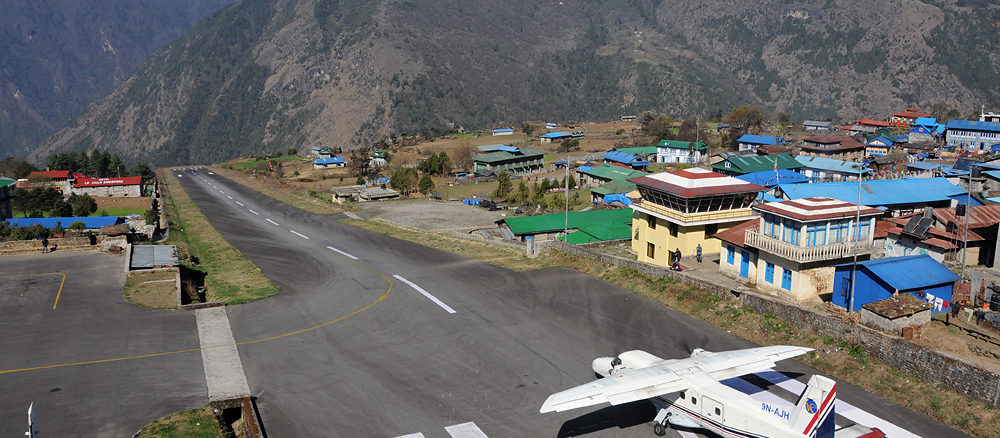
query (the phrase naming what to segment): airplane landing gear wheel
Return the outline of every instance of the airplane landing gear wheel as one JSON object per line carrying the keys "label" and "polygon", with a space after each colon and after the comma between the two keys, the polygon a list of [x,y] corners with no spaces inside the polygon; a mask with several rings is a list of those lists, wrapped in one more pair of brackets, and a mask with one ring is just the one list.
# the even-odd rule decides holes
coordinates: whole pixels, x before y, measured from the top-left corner
{"label": "airplane landing gear wheel", "polygon": [[653,429],[654,434],[657,436],[663,436],[667,433],[666,432],[665,426],[659,423],[655,423]]}

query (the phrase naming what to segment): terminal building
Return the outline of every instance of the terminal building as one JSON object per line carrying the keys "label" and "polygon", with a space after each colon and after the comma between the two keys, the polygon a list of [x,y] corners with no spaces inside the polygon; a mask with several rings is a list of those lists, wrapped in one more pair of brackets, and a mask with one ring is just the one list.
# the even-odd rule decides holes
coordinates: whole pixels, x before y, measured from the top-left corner
{"label": "terminal building", "polygon": [[694,255],[697,247],[701,244],[703,254],[719,253],[721,247],[720,240],[710,238],[718,232],[731,228],[756,216],[750,206],[765,188],[733,177],[725,176],[706,169],[693,168],[630,178],[629,182],[635,183],[642,198],[629,206],[634,210],[632,224],[632,249],[638,254],[638,260],[668,267],[670,260],[670,252],[680,250],[683,256]]}

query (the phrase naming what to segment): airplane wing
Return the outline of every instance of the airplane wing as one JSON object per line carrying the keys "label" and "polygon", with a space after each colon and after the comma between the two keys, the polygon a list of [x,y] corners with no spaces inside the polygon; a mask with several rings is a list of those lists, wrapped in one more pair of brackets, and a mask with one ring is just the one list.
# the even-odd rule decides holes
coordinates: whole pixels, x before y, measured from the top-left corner
{"label": "airplane wing", "polygon": [[605,403],[616,405],[650,398],[686,389],[690,384],[682,376],[696,374],[705,374],[716,380],[722,380],[772,368],[777,361],[801,355],[813,350],[811,348],[788,346],[769,346],[715,353],[697,350],[690,358],[678,360],[664,360],[642,368],[626,368],[606,378],[598,380],[550,395],[540,408],[542,413],[563,411]]}
{"label": "airplane wing", "polygon": [[635,369],[627,369],[623,373],[614,375],[572,388],[549,396],[542,406],[540,413],[559,412],[604,403],[615,405],[641,400],[686,389],[688,384],[680,376],[661,365],[656,365],[645,368]]}

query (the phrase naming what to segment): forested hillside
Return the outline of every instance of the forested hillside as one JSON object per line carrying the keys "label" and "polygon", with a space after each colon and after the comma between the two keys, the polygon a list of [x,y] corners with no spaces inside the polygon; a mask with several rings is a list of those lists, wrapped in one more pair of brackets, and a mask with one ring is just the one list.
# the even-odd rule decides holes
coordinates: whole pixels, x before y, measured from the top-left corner
{"label": "forested hillside", "polygon": [[244,0],[204,21],[153,58],[107,98],[92,106],[82,117],[46,140],[33,156],[37,161],[54,151],[98,149],[119,152],[124,158],[164,164],[213,162],[241,155],[317,145],[350,148],[369,145],[385,134],[460,126],[475,129],[534,120],[598,120],[651,110],[687,117],[710,116],[743,104],[758,105],[773,113],[782,111],[795,118],[882,117],[910,105],[956,109],[963,115],[983,103],[989,107],[1000,102],[1000,57],[987,38],[1000,28],[1000,8],[985,1],[937,0],[759,2],[659,0],[552,2],[461,0]]}

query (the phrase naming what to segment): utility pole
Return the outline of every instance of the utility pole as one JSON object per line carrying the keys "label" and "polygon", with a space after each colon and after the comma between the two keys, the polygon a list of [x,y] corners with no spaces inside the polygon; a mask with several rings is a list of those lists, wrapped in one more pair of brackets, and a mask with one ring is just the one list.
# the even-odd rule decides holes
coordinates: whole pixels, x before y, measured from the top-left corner
{"label": "utility pole", "polygon": [[569,164],[570,158],[568,154],[565,166],[565,175],[564,179],[565,191],[565,213],[564,236],[565,241],[568,245],[568,212],[569,190]]}
{"label": "utility pole", "polygon": [[[969,219],[971,212],[971,190],[973,167],[970,167],[969,172],[969,176],[967,188],[967,201],[965,211],[965,227],[963,241],[962,264],[960,277],[962,282],[965,282],[964,272],[965,272],[967,248],[968,237]],[[972,293],[970,284],[970,298]]]}
{"label": "utility pole", "polygon": [[[855,243],[854,248],[853,262],[850,280],[850,291],[848,299],[848,311],[853,313],[856,277],[856,270],[858,255],[859,239],[855,231],[854,239]],[[856,231],[860,231],[861,192],[862,187],[863,161],[859,163],[858,182],[858,196],[855,226]],[[851,236],[850,232],[848,235]]]}

